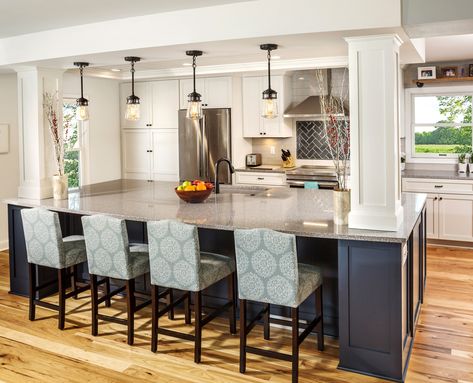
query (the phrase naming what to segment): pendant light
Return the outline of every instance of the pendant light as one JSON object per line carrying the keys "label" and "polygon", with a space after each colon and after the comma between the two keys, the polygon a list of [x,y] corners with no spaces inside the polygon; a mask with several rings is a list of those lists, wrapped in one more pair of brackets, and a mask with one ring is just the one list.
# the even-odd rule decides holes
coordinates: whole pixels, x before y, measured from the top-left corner
{"label": "pendant light", "polygon": [[197,50],[189,50],[191,51],[186,51],[186,55],[193,57],[193,61],[192,65],[193,69],[193,91],[188,96],[188,105],[186,117],[192,120],[198,120],[202,118],[202,110],[201,95],[196,92],[196,57],[201,56],[204,52]]}
{"label": "pendant light", "polygon": [[276,118],[278,115],[278,107],[277,92],[271,88],[271,74],[270,69],[271,55],[271,51],[278,48],[278,44],[260,44],[260,49],[267,51],[268,69],[268,88],[262,94],[262,110],[261,108],[262,117],[269,119]]}
{"label": "pendant light", "polygon": [[88,101],[83,95],[83,68],[89,66],[89,63],[85,62],[74,62],[74,66],[75,66],[79,67],[80,73],[80,83],[81,91],[80,96],[81,97],[76,100],[76,120],[81,121],[85,121],[89,119],[88,102]]}
{"label": "pendant light", "polygon": [[140,98],[134,94],[134,75],[135,71],[134,66],[135,62],[139,62],[141,58],[132,56],[127,56],[129,57],[125,57],[125,61],[131,62],[131,70],[130,70],[132,77],[132,94],[127,97],[127,104],[125,116],[125,120],[136,121],[140,119]]}

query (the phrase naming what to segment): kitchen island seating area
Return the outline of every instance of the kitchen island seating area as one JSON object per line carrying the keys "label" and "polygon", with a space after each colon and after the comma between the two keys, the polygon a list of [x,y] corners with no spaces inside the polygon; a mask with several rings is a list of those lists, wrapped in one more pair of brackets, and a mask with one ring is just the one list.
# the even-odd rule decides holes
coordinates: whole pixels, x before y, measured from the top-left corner
{"label": "kitchen island seating area", "polygon": [[[98,319],[127,325],[128,346],[134,343],[134,313],[152,303],[151,340],[151,351],[157,352],[158,334],[195,341],[194,362],[201,363],[202,327],[228,310],[230,333],[236,335],[236,269],[234,260],[230,257],[200,250],[198,227],[173,220],[147,222],[148,244],[129,244],[126,220],[100,214],[81,217],[84,236],[62,237],[59,214],[43,208],[29,208],[21,211],[30,272],[30,306],[29,319],[34,320],[34,305],[38,304],[48,308],[55,308],[53,304],[40,302],[35,296],[40,287],[34,287],[36,265],[58,268],[59,310],[59,329],[64,330],[65,299],[88,289],[89,283],[77,289],[77,274],[73,279],[71,292],[66,294],[66,278],[74,275],[65,273],[67,269],[79,263],[87,262],[90,282],[92,310],[91,317],[92,336],[98,335]],[[298,382],[299,344],[316,328],[318,335],[318,348],[323,351],[322,274],[316,267],[297,263],[296,236],[267,229],[236,230],[238,282],[240,309],[240,372],[244,373],[246,368],[246,353],[249,352],[292,362],[292,383]],[[278,322],[292,325],[292,355],[247,346],[247,335],[259,320],[264,319],[264,339],[270,339],[270,304],[291,307],[292,322],[282,320]],[[184,302],[185,323],[190,324],[191,292],[194,296],[195,331],[193,335],[159,327],[159,317],[167,313],[170,320],[174,318],[174,308]],[[228,282],[228,301],[203,317],[202,291],[224,279]],[[316,291],[317,316],[299,336],[299,305]],[[98,306],[103,303],[110,308],[112,297],[122,292],[126,293],[127,319],[98,314]],[[150,274],[151,298],[137,305],[136,300],[135,279]],[[265,308],[247,325],[247,320],[247,300],[265,303]],[[110,291],[110,278],[126,284]],[[105,293],[99,299],[98,286],[105,283]],[[173,289],[184,291],[180,298],[174,300]],[[167,298],[165,308],[159,309],[159,298]],[[166,289],[159,294],[159,287]],[[48,287],[57,281],[50,281]]]}

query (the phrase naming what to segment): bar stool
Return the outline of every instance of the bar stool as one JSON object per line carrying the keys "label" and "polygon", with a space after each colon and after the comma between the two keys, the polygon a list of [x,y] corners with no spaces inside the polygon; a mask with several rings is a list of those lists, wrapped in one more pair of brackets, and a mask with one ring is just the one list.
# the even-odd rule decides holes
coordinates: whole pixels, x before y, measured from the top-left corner
{"label": "bar stool", "polygon": [[[197,227],[176,221],[164,220],[156,222],[148,222],[147,226],[149,246],[152,301],[152,335],[151,350],[156,353],[158,344],[158,333],[188,340],[195,341],[194,361],[199,364],[201,360],[201,348],[202,328],[222,312],[229,310],[230,334],[236,334],[236,319],[235,268],[234,260],[222,255],[200,251]],[[195,336],[159,327],[158,321],[160,317],[173,307],[183,301],[185,309],[185,323],[190,325],[190,292],[194,293],[195,329]],[[228,302],[202,318],[202,291],[219,281],[227,277],[228,291]],[[183,290],[186,292],[171,304],[160,310],[158,306],[158,287]]]}
{"label": "bar stool", "polygon": [[[91,282],[92,308],[92,335],[96,336],[98,332],[98,319],[120,324],[127,325],[128,344],[132,346],[134,339],[134,313],[152,303],[149,300],[137,305],[135,295],[135,278],[143,275],[149,272],[148,246],[144,244],[130,246],[126,226],[125,220],[103,215],[83,216],[82,221],[84,231],[89,271]],[[98,307],[100,303],[105,302],[109,307],[111,297],[126,290],[127,320],[110,316],[99,314]],[[99,299],[98,294],[98,286],[106,281],[110,278],[125,281],[125,285],[107,293]],[[98,276],[107,277],[98,282]]]}
{"label": "bar stool", "polygon": [[[43,208],[21,209],[22,220],[26,246],[29,271],[29,320],[33,321],[35,317],[35,305],[59,311],[58,328],[64,330],[65,320],[66,299],[73,297],[77,298],[77,294],[87,290],[89,286],[77,287],[77,265],[87,260],[86,255],[84,238],[80,236],[70,236],[63,238],[59,220],[58,214]],[[41,285],[36,284],[36,265],[58,269],[58,279],[59,305],[48,303],[36,298],[36,293],[44,288],[56,283],[56,279]],[[72,278],[72,292],[66,293],[67,278]]]}
{"label": "bar stool", "polygon": [[[244,373],[246,369],[246,352],[292,362],[292,382],[296,383],[298,379],[299,347],[309,333],[316,329],[318,334],[318,348],[321,352],[324,348],[323,319],[322,274],[317,267],[297,262],[297,256],[296,239],[294,235],[281,233],[267,229],[253,229],[249,230],[235,230],[235,240],[240,312],[240,372]],[[264,338],[269,340],[270,304],[291,307],[292,341],[292,354],[290,355],[270,350],[261,349],[247,345],[247,336],[253,328],[258,320],[264,318]],[[315,292],[316,317],[299,336],[299,305]],[[247,325],[247,301],[251,301],[265,303],[265,308]]]}

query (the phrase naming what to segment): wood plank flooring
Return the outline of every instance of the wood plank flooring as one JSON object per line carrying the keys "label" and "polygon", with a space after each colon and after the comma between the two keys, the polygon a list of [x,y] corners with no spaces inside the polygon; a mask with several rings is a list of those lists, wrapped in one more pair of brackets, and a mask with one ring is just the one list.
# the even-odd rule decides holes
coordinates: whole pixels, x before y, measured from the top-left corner
{"label": "wood plank flooring", "polygon": [[[78,300],[67,300],[66,331],[57,330],[57,313],[37,307],[37,320],[31,323],[27,318],[27,299],[8,294],[8,254],[0,252],[0,382],[136,382],[210,382],[214,383],[261,382],[273,383],[290,382],[290,363],[249,355],[246,375],[238,373],[238,336],[229,335],[227,320],[219,320],[204,329],[202,365],[193,364],[193,343],[160,336],[157,355],[150,352],[150,309],[146,308],[137,314],[135,346],[127,346],[125,327],[115,324],[99,324],[99,337],[90,336],[90,315],[89,292],[82,294]],[[473,383],[473,250],[428,246],[428,278],[427,293],[420,320],[406,382],[442,382]],[[337,383],[342,382],[382,382],[382,380],[337,370],[338,356],[338,341],[326,338],[326,349],[323,353],[316,351],[316,337],[311,335],[301,348],[300,383],[317,382]],[[261,328],[256,328],[250,337],[249,344],[277,349],[286,352],[290,352],[290,337],[288,332],[272,328],[272,341],[263,341]],[[110,309],[101,308],[102,313],[122,316],[126,313],[123,299],[117,298]],[[169,328],[191,332],[192,328],[179,320],[169,321],[164,317],[160,322]]]}

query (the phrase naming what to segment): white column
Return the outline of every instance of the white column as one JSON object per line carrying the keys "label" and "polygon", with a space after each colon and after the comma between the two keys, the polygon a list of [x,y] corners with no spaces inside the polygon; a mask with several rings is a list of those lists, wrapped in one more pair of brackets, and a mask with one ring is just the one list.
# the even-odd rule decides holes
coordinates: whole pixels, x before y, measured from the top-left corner
{"label": "white column", "polygon": [[402,42],[397,35],[374,36],[345,38],[349,46],[349,70],[351,149],[351,211],[349,217],[349,227],[363,229],[396,231],[402,222],[403,212],[401,201],[399,150],[399,84],[398,80],[399,62],[399,48]]}
{"label": "white column", "polygon": [[58,92],[60,109],[59,107],[58,124],[62,128],[62,82],[63,70],[48,69],[32,67],[17,68],[18,96],[18,111],[20,170],[20,184],[17,195],[22,198],[35,199],[51,198],[52,194],[51,176],[55,174],[55,168],[52,142],[46,117],[43,112],[43,92],[53,93]]}

